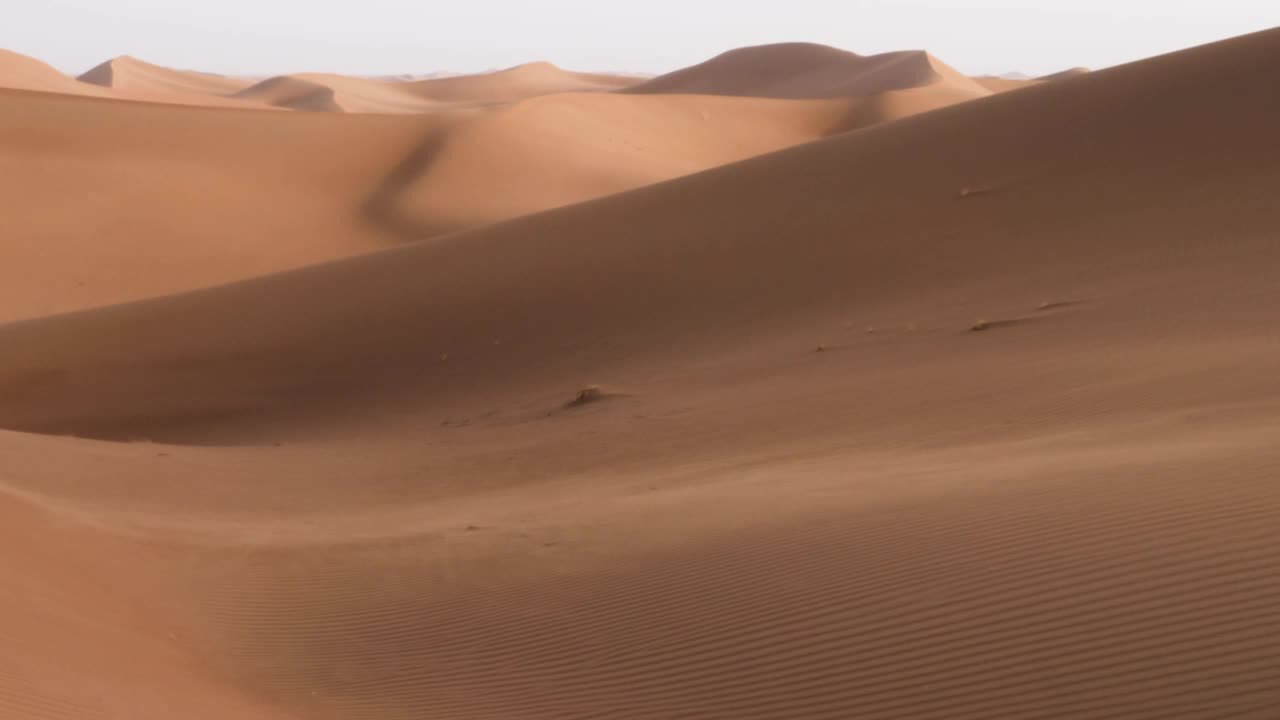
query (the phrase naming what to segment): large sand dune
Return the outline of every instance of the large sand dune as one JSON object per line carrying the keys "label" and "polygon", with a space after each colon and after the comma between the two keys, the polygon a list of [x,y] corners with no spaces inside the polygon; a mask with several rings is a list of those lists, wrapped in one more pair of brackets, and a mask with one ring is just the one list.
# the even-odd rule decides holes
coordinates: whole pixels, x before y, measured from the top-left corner
{"label": "large sand dune", "polygon": [[[0,325],[0,568],[0,711],[17,717],[506,718],[1272,718],[1280,704],[1280,516],[1275,286],[1280,99],[1271,88],[1280,31],[1272,31],[920,114],[594,200],[396,247],[209,288]],[[568,94],[426,127],[446,148],[414,149],[391,177],[412,198],[453,153],[485,158],[478,140],[564,126],[595,138],[564,163],[597,162],[607,147],[590,123],[625,125],[642,151],[618,151],[628,168],[663,128],[674,128],[714,165],[738,133],[748,154],[886,110],[917,85],[877,89],[871,112],[853,101]],[[377,133],[389,156],[411,139],[403,119],[153,108],[173,115],[174,129],[231,117],[262,132]],[[530,144],[528,168],[559,157]],[[42,98],[91,107],[139,108],[118,103]],[[376,165],[337,158],[332,173]],[[526,192],[525,185],[493,185],[495,196]]]}
{"label": "large sand dune", "polygon": [[[437,111],[413,117],[324,117],[277,113],[240,113],[0,92],[0,189],[13,203],[0,220],[8,262],[0,265],[0,320],[27,317],[196,288],[352,254],[599,197],[931,108],[909,94],[847,101],[789,101],[697,96],[631,96],[608,93],[566,93],[531,99],[482,111]],[[333,98],[320,88],[314,99]]]}
{"label": "large sand dune", "polygon": [[788,43],[736,49],[722,54],[703,63],[654,78],[630,88],[630,92],[674,93],[679,92],[784,98],[828,98],[872,95],[885,92],[941,85],[977,98],[990,93],[979,83],[961,74],[927,53],[920,51],[907,51],[864,56],[826,46],[803,43]]}

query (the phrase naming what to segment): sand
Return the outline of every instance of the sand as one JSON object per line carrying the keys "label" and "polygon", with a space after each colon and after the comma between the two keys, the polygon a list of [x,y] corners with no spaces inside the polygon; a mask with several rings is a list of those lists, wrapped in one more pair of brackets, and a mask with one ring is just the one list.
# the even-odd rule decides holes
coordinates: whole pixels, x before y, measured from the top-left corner
{"label": "sand", "polygon": [[104,62],[80,75],[77,79],[86,83],[107,87],[131,90],[227,95],[252,85],[251,80],[193,71],[177,70],[153,64],[128,56],[121,56]]}
{"label": "sand", "polygon": [[[26,318],[209,286],[417,240],[603,196],[930,109],[939,96],[915,97],[910,92],[857,100],[797,101],[681,95],[634,96],[600,92],[555,94],[477,109],[446,107],[414,115],[254,113],[126,102],[85,102],[79,98],[0,91],[0,189],[13,203],[0,219],[8,261],[0,265],[0,321]],[[62,210],[74,197],[75,213]]]}
{"label": "sand", "polygon": [[107,96],[107,92],[101,88],[78,82],[42,61],[0,48],[0,88],[94,96]]}
{"label": "sand", "polygon": [[822,98],[862,96],[904,89],[937,86],[966,92],[974,98],[989,94],[986,88],[923,51],[904,51],[865,56],[826,46],[806,43],[786,43],[736,49],[717,56],[703,63],[651,79],[627,89],[631,92],[694,93],[786,98]]}
{"label": "sand", "polygon": [[505,104],[539,96],[571,92],[602,92],[620,89],[638,82],[638,78],[578,73],[563,70],[548,63],[535,63],[490,73],[403,81],[397,80],[350,77],[332,74],[307,73],[270,78],[236,93],[237,98],[294,110],[367,113],[422,113],[452,108]]}
{"label": "sand", "polygon": [[[174,267],[138,268],[112,292],[146,286],[124,304],[87,295],[66,314],[37,282],[5,299],[21,319],[0,328],[0,570],[0,716],[48,718],[1052,718],[1272,718],[1280,704],[1280,574],[1275,303],[1279,99],[1271,88],[1280,30],[861,125],[844,124],[924,85],[805,100],[722,93],[566,93],[456,115],[374,116],[180,108],[12,92],[0,117],[40,117],[0,157],[43,171],[16,151],[65,152],[66,179],[116,165],[109,148],[181,174],[199,162],[127,134],[141,110],[188,146],[223,148],[227,165],[209,178],[201,213],[155,186],[103,203],[135,212],[110,243],[176,244]],[[430,195],[432,172],[421,173],[422,138],[442,138],[438,171],[477,173],[499,157],[488,137],[518,144],[521,167],[546,172],[547,206],[572,199],[575,172],[591,187],[607,156],[650,183],[651,168],[693,153],[707,168],[671,167],[671,178],[532,213],[515,197],[539,185],[480,180],[498,219],[442,234],[408,225],[380,236],[347,199],[387,186]],[[278,163],[265,144],[295,135],[300,149],[332,137],[300,188],[285,174],[243,190],[235,168]],[[0,237],[40,234],[71,207],[92,216],[97,190],[48,195]],[[161,281],[212,264],[219,235],[244,258],[279,244],[281,256],[214,276]],[[60,115],[51,102],[101,114],[82,121],[105,136],[30,134]],[[55,243],[65,263],[92,250],[92,230],[117,222],[102,214]],[[89,274],[97,282],[154,261],[141,252]],[[641,146],[611,152],[599,124]],[[313,196],[315,219],[294,218]],[[166,222],[142,226],[147,207]]]}

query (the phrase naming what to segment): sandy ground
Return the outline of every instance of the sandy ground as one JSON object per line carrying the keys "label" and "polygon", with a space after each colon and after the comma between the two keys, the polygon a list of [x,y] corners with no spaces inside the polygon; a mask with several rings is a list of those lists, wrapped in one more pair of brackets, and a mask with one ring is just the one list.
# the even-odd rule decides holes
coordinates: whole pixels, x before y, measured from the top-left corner
{"label": "sandy ground", "polygon": [[901,54],[896,82],[836,92],[815,61],[865,65],[870,59],[808,45],[764,48],[779,76],[752,91],[761,49],[752,47],[650,82],[690,81],[653,92],[572,89],[400,116],[180,107],[17,90],[0,92],[0,193],[20,201],[0,217],[0,309],[0,592],[0,718],[1274,718],[1280,705],[1280,445],[1277,211],[1279,96],[1272,90],[1280,30],[1140,62],[994,93],[929,106],[935,91],[970,92],[928,56]]}

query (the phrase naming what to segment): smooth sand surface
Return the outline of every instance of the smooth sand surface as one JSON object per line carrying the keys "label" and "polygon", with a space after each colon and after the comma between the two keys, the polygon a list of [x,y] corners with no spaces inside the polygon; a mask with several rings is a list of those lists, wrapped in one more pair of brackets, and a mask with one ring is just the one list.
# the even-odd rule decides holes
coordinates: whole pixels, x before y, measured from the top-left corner
{"label": "smooth sand surface", "polygon": [[[596,122],[640,145],[615,155],[644,182],[646,155],[725,161],[735,141],[749,154],[842,126],[872,96],[877,114],[920,85],[812,101],[685,95],[565,94],[461,116],[374,117],[158,107],[12,92],[0,120],[32,112],[23,151],[55,154],[74,135],[35,135],[65,103],[119,143],[94,140],[24,173],[68,163],[70,179],[139,156],[138,176],[184,172],[184,156],[127,135],[143,108],[176,144],[223,148],[227,166],[202,189],[228,203],[197,210],[155,185],[103,201],[138,213],[128,223],[93,207],[98,190],[52,194],[1,233],[8,254],[14,241],[81,213],[100,218],[54,242],[69,264],[118,221],[111,245],[172,238],[192,260],[145,272],[110,252],[90,281],[132,272],[141,300],[108,306],[87,294],[70,314],[44,315],[59,296],[32,282],[2,302],[25,307],[0,337],[0,717],[68,718],[1273,718],[1280,703],[1280,445],[1277,211],[1279,97],[1272,88],[1280,31],[1271,31],[896,119],[592,200],[411,242],[408,228],[393,243],[350,217],[351,187],[386,188],[385,159],[402,158],[390,185],[430,194],[421,138],[443,137],[439,163],[495,162],[478,138],[518,137],[528,168],[545,167],[551,205],[608,153]],[[215,264],[217,236],[240,256],[294,268],[182,293],[217,279],[154,280]],[[256,145],[295,139],[308,184],[271,174],[249,189],[235,168],[278,158]],[[561,156],[534,140],[562,126],[591,139]],[[495,206],[517,211],[528,186],[487,179]],[[6,146],[5,162],[32,163]]]}
{"label": "smooth sand surface", "polygon": [[332,259],[599,197],[929,109],[939,96],[915,97],[909,92],[856,100],[790,101],[752,98],[564,93],[472,110],[445,108],[412,116],[335,116],[217,110],[83,99],[0,90],[0,190],[12,203],[0,222],[7,262],[0,264],[0,320],[25,318],[196,288]]}

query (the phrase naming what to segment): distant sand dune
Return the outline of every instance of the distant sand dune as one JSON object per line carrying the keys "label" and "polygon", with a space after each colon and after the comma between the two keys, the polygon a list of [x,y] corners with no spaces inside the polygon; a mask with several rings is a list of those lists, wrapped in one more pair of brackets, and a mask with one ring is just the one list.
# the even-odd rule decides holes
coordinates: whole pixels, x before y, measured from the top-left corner
{"label": "distant sand dune", "polygon": [[199,93],[214,95],[228,95],[249,86],[253,81],[200,72],[177,70],[153,64],[128,56],[121,56],[102,63],[79,76],[80,81],[101,86],[133,91]]}
{"label": "distant sand dune", "polygon": [[298,110],[318,110],[369,113],[414,113],[429,112],[451,106],[479,106],[508,103],[543,95],[570,92],[587,92],[613,90],[638,82],[635,78],[577,73],[562,70],[548,63],[534,63],[491,73],[402,81],[347,77],[342,75],[308,73],[272,78],[240,91],[235,97]]}
{"label": "distant sand dune", "polygon": [[109,94],[94,86],[80,83],[49,65],[35,59],[6,50],[0,49],[0,88],[6,88],[56,93],[62,93],[97,96],[104,96]]}
{"label": "distant sand dune", "polygon": [[369,113],[421,113],[440,108],[441,104],[425,100],[409,91],[405,83],[322,74],[299,74],[268,79],[234,94],[236,98],[261,102],[265,104],[297,110]]}
{"label": "distant sand dune", "polygon": [[564,70],[550,63],[538,62],[514,67],[492,73],[427,79],[409,83],[415,94],[441,102],[485,103],[508,102],[554,93],[616,90],[634,85],[641,79],[628,76],[571,72]]}
{"label": "distant sand dune", "polygon": [[1045,81],[1064,79],[1086,74],[1091,72],[1088,68],[1080,67],[1075,67],[1063,71],[1039,77],[1038,80]]}
{"label": "distant sand dune", "polygon": [[630,88],[630,92],[657,93],[693,93],[785,98],[827,98],[861,96],[941,84],[978,98],[990,93],[987,89],[924,52],[910,51],[863,56],[826,46],[802,43],[789,43],[732,50],[700,64],[657,77]]}
{"label": "distant sand dune", "polygon": [[1008,78],[993,76],[980,76],[972,78],[978,83],[988,90],[994,93],[1006,92],[1031,86],[1036,85],[1039,81],[1035,79]]}

